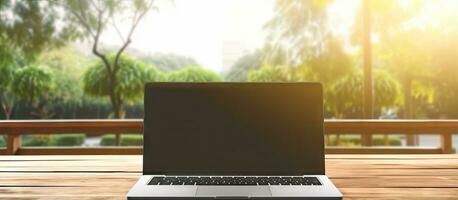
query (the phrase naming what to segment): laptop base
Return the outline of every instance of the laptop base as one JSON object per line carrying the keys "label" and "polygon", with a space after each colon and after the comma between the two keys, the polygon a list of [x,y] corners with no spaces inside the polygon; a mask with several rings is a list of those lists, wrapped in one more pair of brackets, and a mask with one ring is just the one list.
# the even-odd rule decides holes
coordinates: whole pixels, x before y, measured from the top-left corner
{"label": "laptop base", "polygon": [[153,175],[143,175],[126,196],[128,200],[160,200],[181,199],[185,200],[198,199],[212,199],[229,200],[233,199],[237,200],[246,199],[256,199],[260,200],[265,199],[286,199],[284,200],[301,199],[334,200],[342,199],[342,195],[327,177],[323,175],[310,175],[310,177],[317,177],[323,185],[306,186],[298,185],[280,185],[258,186],[225,186],[207,185],[203,186],[189,185],[148,185],[149,181],[153,178]]}

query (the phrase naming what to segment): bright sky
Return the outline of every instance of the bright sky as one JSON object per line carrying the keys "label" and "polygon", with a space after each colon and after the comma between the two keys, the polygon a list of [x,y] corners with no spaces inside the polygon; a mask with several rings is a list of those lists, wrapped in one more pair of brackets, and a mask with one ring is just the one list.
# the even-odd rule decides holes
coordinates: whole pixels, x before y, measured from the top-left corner
{"label": "bright sky", "polygon": [[[239,57],[245,53],[261,47],[264,43],[268,32],[262,29],[266,22],[273,17],[274,13],[275,0],[165,0],[159,0],[159,11],[151,11],[141,23],[134,34],[130,47],[146,53],[172,53],[192,57],[204,67],[217,72],[224,72]],[[327,8],[328,18],[328,26],[335,33],[345,38],[349,36],[350,32],[360,0],[336,0]],[[420,15],[405,25],[422,26],[428,23],[434,25],[439,22],[458,21],[456,17],[456,10],[458,6],[458,0],[436,0],[427,2]],[[109,29],[104,32],[102,43],[111,46],[119,46],[121,42],[114,29]],[[408,6],[416,0],[399,0],[401,6]],[[120,30],[129,30],[129,23],[119,24]],[[373,43],[377,42],[376,33],[373,34]]]}
{"label": "bright sky", "polygon": [[[223,71],[243,53],[261,47],[264,43],[267,32],[263,30],[263,26],[274,14],[274,0],[179,0],[172,1],[161,0],[159,11],[150,12],[142,22],[134,34],[132,43],[130,47],[148,53],[173,53],[193,57],[206,68],[219,72]],[[328,10],[330,14],[330,24],[336,31],[346,35],[354,18],[354,10],[359,0],[340,0],[330,6]],[[109,45],[120,45],[120,40],[115,31],[109,29],[104,34],[102,42]],[[128,26],[120,24],[120,29],[127,30]]]}

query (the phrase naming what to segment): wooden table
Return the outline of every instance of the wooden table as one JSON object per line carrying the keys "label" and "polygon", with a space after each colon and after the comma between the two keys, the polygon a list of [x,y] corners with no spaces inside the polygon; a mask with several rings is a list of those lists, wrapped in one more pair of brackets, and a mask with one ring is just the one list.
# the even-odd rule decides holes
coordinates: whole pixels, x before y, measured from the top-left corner
{"label": "wooden table", "polygon": [[[105,155],[101,156],[0,156],[0,199],[123,199],[126,193],[141,174],[141,156],[114,156]],[[326,155],[326,173],[343,193],[346,199],[458,199],[458,155],[448,154],[440,155]]]}

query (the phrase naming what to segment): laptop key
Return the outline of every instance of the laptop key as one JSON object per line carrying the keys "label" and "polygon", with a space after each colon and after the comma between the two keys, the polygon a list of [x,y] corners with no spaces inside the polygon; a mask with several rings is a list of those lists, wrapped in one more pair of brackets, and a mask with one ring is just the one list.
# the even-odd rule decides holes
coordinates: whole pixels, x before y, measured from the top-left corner
{"label": "laptop key", "polygon": [[240,176],[232,177],[213,177],[207,176],[199,177],[195,176],[191,177],[153,177],[151,181],[147,184],[152,185],[236,185],[240,186],[249,185],[253,186],[260,185],[286,185],[284,186],[293,185],[322,185],[316,177],[290,177],[286,176],[282,177],[253,177],[255,176],[247,177]]}
{"label": "laptop key", "polygon": [[148,184],[149,185],[157,185],[162,181],[164,181],[162,180],[166,177],[153,177]]}

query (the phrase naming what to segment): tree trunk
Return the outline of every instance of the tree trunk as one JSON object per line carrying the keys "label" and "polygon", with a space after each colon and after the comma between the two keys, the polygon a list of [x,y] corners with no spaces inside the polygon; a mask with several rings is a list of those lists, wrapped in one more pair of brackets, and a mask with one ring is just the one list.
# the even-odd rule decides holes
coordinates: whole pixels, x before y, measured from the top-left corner
{"label": "tree trunk", "polygon": [[[403,118],[406,119],[412,119],[414,118],[414,114],[412,104],[412,82],[410,79],[406,79],[408,80],[405,80],[403,85],[404,93],[404,114]],[[407,135],[406,140],[408,146],[417,146],[418,144],[418,135],[414,135],[411,134]]]}
{"label": "tree trunk", "polygon": [[[112,106],[113,114],[113,118],[117,119],[121,119],[123,117],[122,114],[122,105],[121,100],[119,96],[119,94],[117,94],[115,90],[116,86],[116,71],[118,71],[113,69],[117,67],[113,67],[112,70],[110,73],[110,99]],[[119,146],[120,144],[120,134],[116,133],[115,136],[116,146]],[[117,64],[112,64],[115,65]]]}
{"label": "tree trunk", "polygon": [[363,18],[363,30],[362,37],[363,52],[364,56],[363,57],[363,75],[364,73],[363,92],[364,96],[363,99],[363,114],[365,119],[373,119],[373,93],[372,74],[371,63],[372,65],[371,52],[371,29],[370,24],[371,26],[370,4],[370,0],[362,0],[363,8],[362,6]]}
{"label": "tree trunk", "polygon": [[8,105],[8,103],[6,103],[2,102],[2,107],[5,115],[5,119],[7,120],[11,119],[11,117],[13,109],[14,106],[12,105]]}
{"label": "tree trunk", "polygon": [[412,101],[411,86],[411,82],[410,80],[406,80],[404,83],[404,114],[403,118],[407,119],[411,119],[413,118],[412,107]]}

